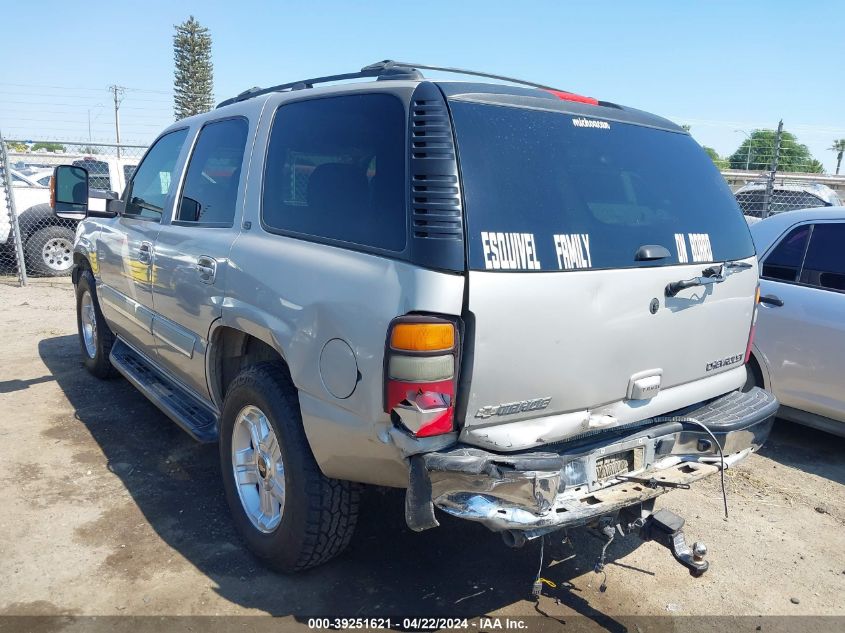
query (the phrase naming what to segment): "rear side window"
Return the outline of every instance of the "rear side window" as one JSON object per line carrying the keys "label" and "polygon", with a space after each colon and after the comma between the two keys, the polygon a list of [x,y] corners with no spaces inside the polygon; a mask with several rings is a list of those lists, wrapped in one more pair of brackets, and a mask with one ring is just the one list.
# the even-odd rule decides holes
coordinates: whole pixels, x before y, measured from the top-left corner
{"label": "rear side window", "polygon": [[[450,105],[455,123],[467,217],[470,268],[477,270],[515,270],[530,271],[622,268],[745,259],[755,254],[750,234],[730,189],[705,153],[688,135],[635,125],[547,111],[490,105],[453,100]],[[638,262],[634,256],[643,245],[663,245],[672,255],[666,259]]]}
{"label": "rear side window", "polygon": [[766,259],[763,265],[761,276],[768,279],[793,282],[797,281],[803,261],[810,232],[810,225],[804,225],[793,229],[780,242]]}
{"label": "rear side window", "polygon": [[202,128],[190,159],[180,200],[177,209],[177,221],[203,225],[230,226],[233,222],[249,123],[241,117],[210,123]]}
{"label": "rear side window", "polygon": [[74,160],[73,165],[85,168],[89,174],[89,188],[107,191],[112,190],[109,174],[109,167],[107,162],[93,159]]}
{"label": "rear side window", "polygon": [[741,192],[737,193],[735,197],[743,213],[755,217],[762,217],[762,213],[764,192],[761,190],[750,190],[752,191]]}
{"label": "rear side window", "polygon": [[827,223],[814,225],[801,276],[801,282],[829,290],[845,291],[845,251],[843,247],[845,243],[845,224],[837,223]]}
{"label": "rear side window", "polygon": [[405,189],[405,138],[406,128],[404,107],[396,97],[384,94],[365,94],[301,101],[281,106],[275,114],[265,166],[262,211],[263,225],[269,230],[336,240],[392,251],[404,250],[406,234]]}

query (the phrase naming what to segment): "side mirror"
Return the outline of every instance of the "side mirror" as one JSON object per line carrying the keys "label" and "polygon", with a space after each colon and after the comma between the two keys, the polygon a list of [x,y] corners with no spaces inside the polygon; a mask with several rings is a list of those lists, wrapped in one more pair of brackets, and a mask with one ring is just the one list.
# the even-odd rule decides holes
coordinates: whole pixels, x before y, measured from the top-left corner
{"label": "side mirror", "polygon": [[88,210],[88,171],[84,168],[76,166],[60,165],[55,168],[53,177],[51,181],[51,205],[56,216],[60,218],[74,220],[82,220],[86,218]]}

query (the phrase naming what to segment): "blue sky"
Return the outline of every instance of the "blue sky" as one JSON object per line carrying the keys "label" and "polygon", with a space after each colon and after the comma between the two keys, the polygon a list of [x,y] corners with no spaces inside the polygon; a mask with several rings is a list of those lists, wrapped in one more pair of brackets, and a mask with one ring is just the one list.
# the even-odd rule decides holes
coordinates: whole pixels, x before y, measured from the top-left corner
{"label": "blue sky", "polygon": [[113,141],[114,135],[110,83],[128,87],[121,107],[122,139],[148,143],[172,118],[172,27],[192,14],[212,31],[216,97],[223,99],[253,85],[268,85],[310,76],[350,71],[382,58],[471,68],[520,77],[651,111],[691,125],[694,137],[724,154],[736,149],[744,137],[737,129],[774,128],[780,118],[831,172],[835,155],[827,149],[833,139],[845,137],[845,82],[843,78],[845,3],[840,0],[709,2],[500,2],[496,1],[360,2],[193,2],[148,0],[74,3],[43,1],[7,3],[3,10],[3,50],[12,57],[0,67],[0,128],[7,137],[87,139],[89,110],[94,140]]}

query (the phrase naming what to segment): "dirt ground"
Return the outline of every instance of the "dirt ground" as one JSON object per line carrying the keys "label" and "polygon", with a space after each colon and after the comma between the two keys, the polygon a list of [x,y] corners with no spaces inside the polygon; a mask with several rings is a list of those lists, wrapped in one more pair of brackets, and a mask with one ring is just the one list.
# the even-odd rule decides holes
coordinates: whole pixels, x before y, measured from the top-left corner
{"label": "dirt ground", "polygon": [[[367,491],[358,531],[347,554],[329,564],[293,578],[265,571],[241,545],[231,523],[220,486],[216,446],[196,444],[124,380],[99,381],[85,372],[79,358],[72,285],[65,280],[19,288],[8,282],[0,284],[0,615],[202,615],[273,614],[305,627],[310,616],[539,616],[528,596],[540,556],[535,542],[518,551],[505,548],[500,538],[477,525],[443,517],[441,528],[415,535],[404,524],[401,494]],[[723,520],[717,477],[661,497],[657,503],[687,518],[687,537],[707,543],[711,570],[695,580],[658,544],[618,538],[609,549],[606,592],[599,591],[602,577],[592,571],[601,543],[582,530],[572,533],[578,554],[550,565],[542,574],[558,586],[546,587],[538,608],[556,619],[580,618],[599,627],[618,628],[628,616],[748,615],[845,615],[845,440],[779,421],[764,449],[727,473],[730,519]]]}

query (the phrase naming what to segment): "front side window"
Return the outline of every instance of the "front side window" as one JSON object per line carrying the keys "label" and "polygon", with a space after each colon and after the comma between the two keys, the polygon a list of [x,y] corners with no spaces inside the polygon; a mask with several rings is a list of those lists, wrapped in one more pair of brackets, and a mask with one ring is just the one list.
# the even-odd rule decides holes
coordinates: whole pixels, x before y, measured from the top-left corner
{"label": "front side window", "polygon": [[187,129],[180,129],[162,136],[149,151],[139,166],[128,189],[125,213],[127,217],[160,221],[165,203],[177,178],[175,172],[176,164],[187,134]]}
{"label": "front side window", "polygon": [[176,221],[209,226],[231,226],[234,216],[243,159],[247,140],[248,122],[240,117],[211,123],[204,126],[201,130],[186,171],[185,182],[177,209]]}
{"label": "front side window", "polygon": [[793,229],[784,237],[763,263],[761,277],[781,281],[796,282],[798,279],[810,232],[810,225],[804,225]]}
{"label": "front side window", "polygon": [[825,223],[814,225],[800,280],[803,283],[830,290],[845,291],[845,251],[843,247],[845,243],[845,223]]}
{"label": "front side window", "polygon": [[262,222],[268,230],[308,235],[394,251],[404,249],[406,232],[405,193],[405,141],[406,125],[404,108],[397,98],[384,94],[364,94],[300,101],[281,106],[276,112],[270,137],[264,176]]}

